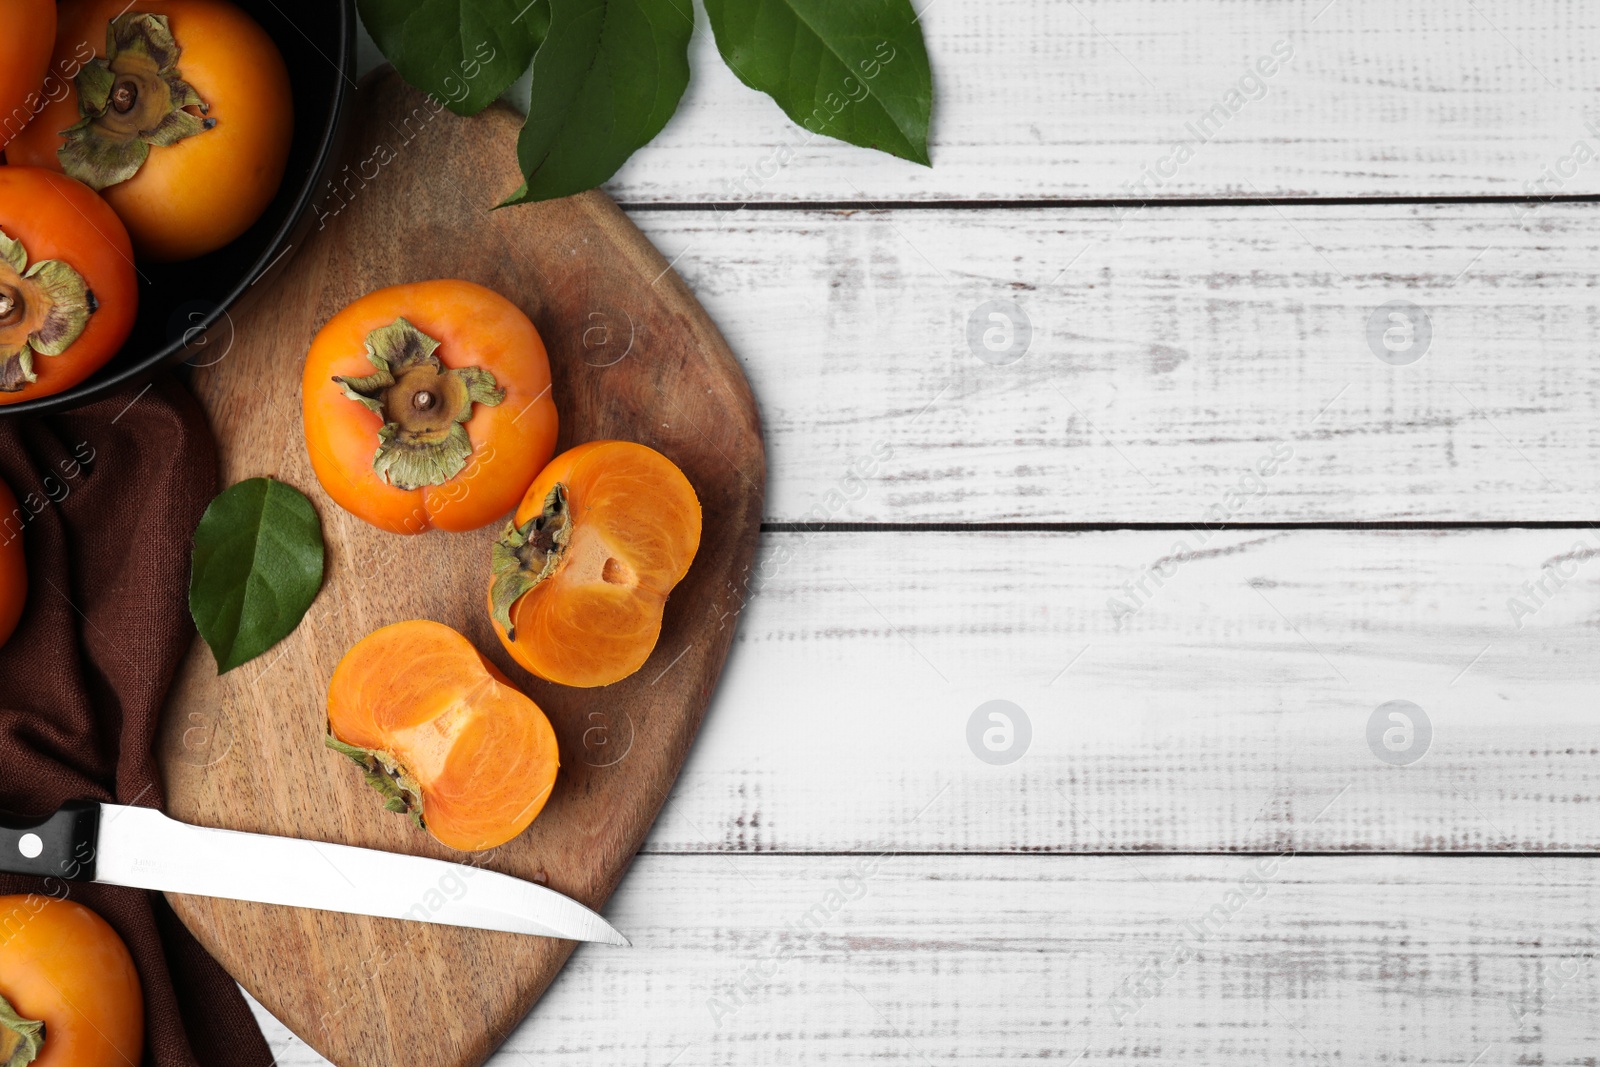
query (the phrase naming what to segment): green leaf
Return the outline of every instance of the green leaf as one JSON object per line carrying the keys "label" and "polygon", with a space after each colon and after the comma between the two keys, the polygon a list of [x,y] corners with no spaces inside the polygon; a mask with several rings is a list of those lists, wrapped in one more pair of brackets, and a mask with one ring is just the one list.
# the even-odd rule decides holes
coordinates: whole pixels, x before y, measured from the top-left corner
{"label": "green leaf", "polygon": [[635,150],[652,140],[675,111],[689,78],[687,50],[693,30],[692,0],[551,0],[550,30],[534,61],[528,118],[518,139],[518,156],[526,183],[500,206],[558,198],[590,189],[609,179]]}
{"label": "green leaf", "polygon": [[197,628],[214,653],[221,674],[262,654],[294,630],[312,603],[320,587],[324,568],[324,547],[320,522],[309,500],[295,488],[269,478],[253,478],[224,490],[208,507],[195,533],[189,607]]}
{"label": "green leaf", "polygon": [[908,0],[704,0],[718,46],[726,63],[744,83],[771,96],[794,122],[809,130],[929,166],[927,140],[932,100],[932,76],[918,18]]}
{"label": "green leaf", "polygon": [[41,1020],[32,1020],[22,1017],[4,997],[0,995],[0,1031],[9,1032],[11,1048],[6,1063],[22,1065],[30,1064],[41,1054],[45,1039],[45,1023]]}
{"label": "green leaf", "polygon": [[381,51],[408,83],[428,93],[457,114],[474,115],[498,97],[526,70],[541,42],[549,17],[548,0],[357,0],[362,21]]}

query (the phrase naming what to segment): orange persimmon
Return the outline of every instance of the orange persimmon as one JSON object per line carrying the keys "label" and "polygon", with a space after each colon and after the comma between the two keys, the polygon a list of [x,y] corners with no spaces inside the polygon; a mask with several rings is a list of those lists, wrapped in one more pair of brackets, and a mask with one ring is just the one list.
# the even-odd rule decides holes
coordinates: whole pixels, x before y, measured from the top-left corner
{"label": "orange persimmon", "polygon": [[55,39],[57,12],[54,0],[12,0],[0,8],[4,21],[4,32],[0,34],[0,151],[12,137],[23,129],[43,105],[43,92]]}
{"label": "orange persimmon", "polygon": [[31,1062],[36,1067],[137,1067],[143,1054],[144,1028],[142,988],[131,955],[115,930],[102,917],[79,903],[38,894],[0,896],[0,1032],[0,1063]]}
{"label": "orange persimmon", "polygon": [[133,327],[139,298],[129,236],[116,215],[93,190],[66,176],[39,167],[0,166],[0,406],[56,394],[84,380],[114,356]]}
{"label": "orange persimmon", "polygon": [[301,380],[303,419],[310,460],[323,488],[345,510],[392,533],[415,534],[434,528],[457,532],[483,527],[511,511],[554,451],[557,423],[547,351],[534,325],[514,303],[482,286],[461,280],[434,280],[381,288],[357,300],[331,318],[314,338]]}
{"label": "orange persimmon", "polygon": [[[61,0],[55,43],[55,67],[78,72],[7,147],[8,161],[64,171],[101,192],[123,220],[142,258],[165,262],[189,259],[220,248],[245,232],[274,199],[284,174],[293,135],[293,105],[288,70],[272,38],[237,5],[217,0]],[[90,48],[96,58],[81,61]]]}
{"label": "orange persimmon", "polygon": [[666,599],[687,572],[699,547],[702,510],[692,485],[670,459],[643,445],[620,441],[595,441],[572,448],[555,459],[536,479],[494,550],[488,608],[501,641],[520,665],[541,678],[570,686],[604,686],[634,673],[645,663],[659,638]]}
{"label": "orange persimmon", "polygon": [[336,668],[329,688],[329,746],[360,765],[391,811],[408,813],[440,843],[465,852],[494,848],[521,833],[542,810],[552,790],[560,763],[556,736],[546,716],[460,633],[438,622],[419,620],[392,624],[354,644]]}

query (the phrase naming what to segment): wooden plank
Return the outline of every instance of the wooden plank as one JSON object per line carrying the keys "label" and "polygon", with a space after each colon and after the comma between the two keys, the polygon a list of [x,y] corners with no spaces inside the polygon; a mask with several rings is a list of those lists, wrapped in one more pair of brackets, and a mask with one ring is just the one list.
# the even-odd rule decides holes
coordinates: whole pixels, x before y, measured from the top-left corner
{"label": "wooden plank", "polygon": [[[1207,532],[767,534],[735,652],[682,776],[645,848],[655,851],[837,851],[889,846],[911,851],[1531,851],[1600,849],[1600,776],[1592,719],[1599,676],[1600,533],[1573,530],[1416,532],[1304,531]],[[969,719],[990,700],[1012,701],[1031,725],[1031,740],[1014,763],[990,766],[969,743]],[[1405,752],[1387,711],[1374,741],[1368,723],[1391,700],[1414,703],[1412,748]],[[591,755],[601,762],[624,750],[621,721],[614,744]]]}
{"label": "wooden plank", "polygon": [[[738,82],[719,57],[702,13],[693,46],[694,77],[678,113],[659,138],[624,167],[607,189],[624,202],[763,202],[957,199],[1497,195],[1600,191],[1600,135],[1594,131],[1593,87],[1600,82],[1600,9],[1581,0],[1390,3],[1385,0],[1081,0],[1066,4],[1011,0],[926,0],[918,4],[937,78],[931,170],[809,134],[790,124],[772,101]],[[1571,157],[1578,140],[1598,154],[1581,161]]]}
{"label": "wooden plank", "polygon": [[[1574,859],[1365,857],[923,857],[886,853],[887,841],[862,855],[813,857],[642,857],[607,912],[635,940],[633,950],[578,949],[564,975],[497,1057],[494,1064],[787,1064],[801,1062],[993,1063],[1034,1057],[1085,1063],[1116,1061],[1234,1065],[1302,1063],[1443,1064],[1586,1063],[1600,1039],[1600,970],[1593,916],[1600,900],[1593,863]],[[312,1067],[322,1062],[276,1029],[272,1035],[280,1067]]]}
{"label": "wooden plank", "polygon": [[[1600,237],[1592,204],[1550,204],[1525,214],[1511,204],[1150,209],[1136,214],[1099,209],[788,212],[636,211],[633,216],[698,294],[747,367],[762,407],[772,472],[765,514],[769,521],[963,522],[994,521],[1137,522],[1379,520],[1587,521],[1599,486],[1600,322],[1591,305],[1600,283]],[[990,321],[989,301],[1012,301],[1032,326],[1028,348],[1013,363],[994,365],[983,340],[1004,348],[1006,318]]]}

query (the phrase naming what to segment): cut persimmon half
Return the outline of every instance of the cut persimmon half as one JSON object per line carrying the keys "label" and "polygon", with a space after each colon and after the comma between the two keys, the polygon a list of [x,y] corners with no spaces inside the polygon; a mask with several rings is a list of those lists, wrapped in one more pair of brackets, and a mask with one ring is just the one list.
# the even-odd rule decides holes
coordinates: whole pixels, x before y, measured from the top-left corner
{"label": "cut persimmon half", "polygon": [[407,814],[442,844],[465,852],[497,847],[521,833],[542,810],[551,793],[560,764],[554,729],[540,708],[517,688],[459,632],[437,622],[419,620],[397,623],[374,632],[350,648],[334,672],[328,697],[329,729],[328,746],[359,765],[390,811]]}
{"label": "cut persimmon half", "polygon": [[535,480],[493,551],[489,609],[501,641],[519,664],[542,679],[577,687],[602,686],[630,676],[646,662],[659,639],[667,597],[687,573],[699,546],[702,519],[699,501],[688,479],[667,457],[642,444],[607,440],[580,445],[555,458]]}

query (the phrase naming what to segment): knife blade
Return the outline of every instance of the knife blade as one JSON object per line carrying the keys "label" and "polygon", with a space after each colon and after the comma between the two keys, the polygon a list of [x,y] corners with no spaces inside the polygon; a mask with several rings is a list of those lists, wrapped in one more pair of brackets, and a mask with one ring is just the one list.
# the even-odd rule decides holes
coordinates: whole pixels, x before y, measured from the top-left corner
{"label": "knife blade", "polygon": [[302,839],[200,827],[173,820],[154,809],[87,801],[70,801],[49,817],[28,819],[0,814],[0,872],[105,884],[626,946],[630,942],[591,909],[546,887],[492,871],[446,861]]}

